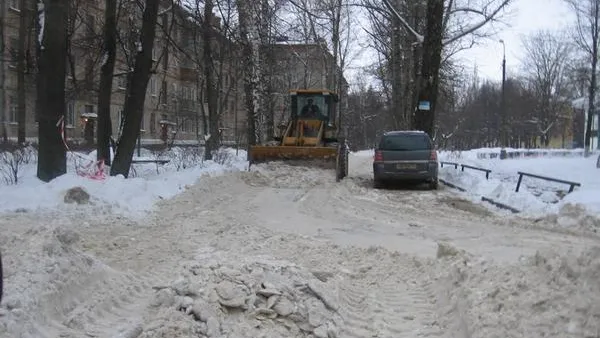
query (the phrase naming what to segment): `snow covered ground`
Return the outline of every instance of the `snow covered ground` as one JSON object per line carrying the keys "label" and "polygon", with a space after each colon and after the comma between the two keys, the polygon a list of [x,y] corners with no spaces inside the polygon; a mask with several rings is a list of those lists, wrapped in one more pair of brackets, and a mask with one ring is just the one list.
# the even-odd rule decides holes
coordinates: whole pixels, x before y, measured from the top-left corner
{"label": "snow covered ground", "polygon": [[[575,209],[585,209],[581,211],[599,217],[600,215],[600,169],[596,168],[597,154],[587,158],[582,157],[580,152],[566,150],[553,152],[531,151],[540,154],[536,156],[504,159],[490,158],[490,154],[499,153],[499,149],[478,149],[469,151],[455,152],[440,152],[440,160],[458,163],[492,170],[488,180],[483,172],[467,168],[462,171],[460,166],[456,169],[451,165],[446,165],[440,169],[440,177],[445,180],[467,190],[467,195],[474,200],[480,200],[482,196],[489,198],[520,210],[525,216],[541,216],[560,213]],[[515,192],[519,171],[569,181],[581,183],[581,187],[575,187],[574,192],[568,193],[569,185],[524,176],[519,192]]]}
{"label": "snow covered ground", "polygon": [[[216,163],[195,164],[194,156],[177,151],[169,154],[141,154],[148,159],[159,155],[173,160],[166,166],[139,165],[134,179],[111,178],[97,182],[70,173],[47,185],[35,180],[33,162],[25,166],[18,185],[0,185],[0,242],[5,272],[5,296],[0,307],[0,337],[141,337],[425,337],[595,337],[600,331],[600,237],[578,226],[580,209],[560,216],[571,220],[572,232],[557,231],[555,221],[547,217],[535,219],[497,211],[471,195],[443,186],[437,191],[410,189],[373,190],[370,151],[355,153],[350,157],[350,176],[337,184],[331,171],[272,163],[258,165],[247,171],[244,156],[223,155]],[[84,187],[91,195],[92,205],[64,205],[63,192],[76,185]],[[468,189],[469,180],[444,167],[443,173]],[[511,184],[500,176],[496,178],[501,184]],[[179,164],[186,158],[186,168]]]}
{"label": "snow covered ground", "polygon": [[[121,176],[111,177],[107,174],[105,179],[95,180],[77,174],[77,171],[86,172],[85,167],[95,162],[95,151],[88,154],[68,152],[68,173],[47,184],[36,178],[36,163],[33,159],[22,164],[18,172],[18,184],[5,184],[12,173],[5,170],[0,172],[5,180],[0,185],[0,211],[49,210],[70,208],[63,201],[63,197],[68,189],[79,186],[84,188],[91,196],[91,203],[94,207],[95,212],[116,213],[131,217],[143,217],[151,211],[158,200],[171,198],[181,192],[204,176],[220,175],[229,171],[244,170],[247,166],[245,150],[237,152],[233,149],[225,149],[220,151],[213,161],[202,161],[202,152],[189,148],[176,147],[167,152],[154,152],[144,149],[140,157],[134,157],[134,160],[149,160],[166,159],[171,161],[164,165],[152,163],[133,164],[129,180]],[[34,150],[30,150],[35,157]]]}

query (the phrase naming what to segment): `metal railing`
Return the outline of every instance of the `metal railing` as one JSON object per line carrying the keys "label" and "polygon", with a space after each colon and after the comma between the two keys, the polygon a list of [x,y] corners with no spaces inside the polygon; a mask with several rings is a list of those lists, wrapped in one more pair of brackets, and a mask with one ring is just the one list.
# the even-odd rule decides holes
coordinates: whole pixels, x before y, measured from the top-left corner
{"label": "metal railing", "polygon": [[569,191],[569,193],[573,192],[576,185],[577,186],[581,187],[581,183],[570,181],[544,176],[528,173],[522,172],[518,172],[519,177],[515,191],[517,192],[519,191],[523,176],[526,176],[539,179],[550,181],[558,183],[566,184],[570,186]]}

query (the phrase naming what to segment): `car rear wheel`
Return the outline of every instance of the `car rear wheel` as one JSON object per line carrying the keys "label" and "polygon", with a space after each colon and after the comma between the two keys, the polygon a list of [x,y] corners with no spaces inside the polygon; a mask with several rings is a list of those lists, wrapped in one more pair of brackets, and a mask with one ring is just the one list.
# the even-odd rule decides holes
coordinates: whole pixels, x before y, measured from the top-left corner
{"label": "car rear wheel", "polygon": [[376,177],[375,177],[373,181],[373,187],[376,189],[382,189],[384,188],[384,184],[381,180]]}
{"label": "car rear wheel", "polygon": [[430,182],[429,183],[429,189],[432,190],[437,190],[439,186],[439,182],[437,178],[436,178]]}

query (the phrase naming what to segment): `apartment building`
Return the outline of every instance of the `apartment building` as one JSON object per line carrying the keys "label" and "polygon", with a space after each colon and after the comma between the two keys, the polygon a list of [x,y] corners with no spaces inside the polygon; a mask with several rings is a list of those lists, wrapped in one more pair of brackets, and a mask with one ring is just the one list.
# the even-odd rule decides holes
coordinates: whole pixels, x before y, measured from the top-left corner
{"label": "apartment building", "polygon": [[[0,100],[5,104],[0,104],[0,138],[17,136],[17,80],[18,38],[20,23],[20,16],[22,12],[19,0],[0,0],[5,2],[0,8],[4,8],[3,18],[4,28],[4,51],[0,56],[0,66],[3,70],[0,74],[0,94],[4,100]],[[26,94],[26,110],[31,113],[27,120],[26,129],[26,135],[30,135],[37,132],[37,126],[34,119],[35,99],[35,79],[32,72],[33,64],[33,55],[35,55],[35,43],[32,39],[34,35],[32,34],[33,28],[28,26],[27,37],[25,42],[26,56],[25,82]]]}
{"label": "apartment building", "polygon": [[[165,1],[160,10],[153,56],[153,73],[148,84],[143,122],[140,127],[142,140],[202,140],[208,131],[207,100],[205,89],[202,27],[200,22],[203,9],[174,7],[171,1]],[[79,0],[74,2],[73,17],[70,28],[70,49],[67,63],[65,123],[67,139],[82,140],[92,144],[95,140],[100,70],[103,60],[101,49],[104,12],[104,2],[96,0]],[[276,123],[287,118],[289,89],[305,87],[333,88],[333,57],[323,44],[274,44],[269,47],[275,64],[272,70]],[[210,19],[214,28],[213,63],[217,85],[221,138],[225,142],[245,142],[246,129],[241,54],[241,47],[224,35],[220,18],[215,15]],[[133,66],[133,52],[137,49],[138,31],[142,21],[142,11],[138,1],[120,2],[118,25],[119,37],[111,106],[111,117],[114,137],[118,139],[124,114],[123,110],[128,76]],[[17,88],[16,49],[18,38],[20,10],[18,0],[7,0],[4,33],[7,46],[4,55],[5,82],[0,79],[0,95],[4,95],[5,106],[0,108],[0,120],[5,128],[0,128],[0,138],[3,131],[11,138],[17,137]],[[36,40],[33,15],[35,11],[28,9],[26,45],[27,55],[26,90],[26,133],[28,138],[37,137],[37,124],[35,120],[35,60]],[[348,90],[344,79],[342,93]]]}
{"label": "apartment building", "polygon": [[[202,139],[205,129],[206,98],[202,55],[203,51],[202,28],[198,22],[190,19],[194,14],[182,8],[171,8],[171,2],[165,2],[160,11],[153,56],[153,73],[148,84],[144,116],[141,127],[141,138],[146,139],[175,139],[189,140]],[[76,14],[71,25],[70,51],[67,65],[65,121],[67,138],[93,143],[95,138],[100,70],[103,60],[101,53],[104,3],[96,0],[83,0],[77,3]],[[242,107],[243,100],[239,99],[242,89],[238,76],[237,47],[220,34],[221,27],[219,17],[214,16],[212,20],[215,31],[213,45],[215,57],[216,78],[219,92],[218,108],[222,116],[221,127],[223,141],[234,141],[235,133],[243,135],[245,126]],[[123,3],[119,10],[119,39],[114,77],[111,116],[114,137],[118,137],[124,113],[123,109],[128,76],[133,66],[133,53],[136,49],[137,34],[136,29],[141,26],[142,10],[136,1]],[[0,119],[9,138],[17,138],[17,81],[16,56],[20,16],[19,1],[9,0],[5,13],[4,35],[7,47],[3,56],[5,79],[0,85],[0,94],[5,96]],[[35,120],[35,71],[26,73],[27,119],[26,135],[34,139],[37,134],[37,124]],[[28,27],[27,46],[28,55],[35,54],[35,31],[31,17],[33,12],[30,8],[26,13],[32,27]]]}
{"label": "apartment building", "polygon": [[[578,148],[583,148],[584,146],[587,128],[587,117],[589,109],[589,102],[587,97],[582,97],[572,101],[572,105],[574,112],[573,135],[574,133],[573,142],[573,147]],[[600,149],[599,137],[600,135],[598,127],[599,127],[600,109],[600,100],[597,99],[595,112],[593,114],[592,119],[590,141],[590,150],[596,150]]]}

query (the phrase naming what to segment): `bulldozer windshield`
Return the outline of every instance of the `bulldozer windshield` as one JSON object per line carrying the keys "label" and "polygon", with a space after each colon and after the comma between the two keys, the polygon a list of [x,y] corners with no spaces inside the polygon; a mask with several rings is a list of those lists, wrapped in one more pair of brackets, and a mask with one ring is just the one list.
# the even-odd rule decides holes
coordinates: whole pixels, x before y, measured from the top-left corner
{"label": "bulldozer windshield", "polygon": [[302,96],[298,95],[297,99],[295,115],[300,119],[316,119],[325,121],[329,121],[329,113],[328,100],[326,100],[324,96],[320,95],[312,95]]}

